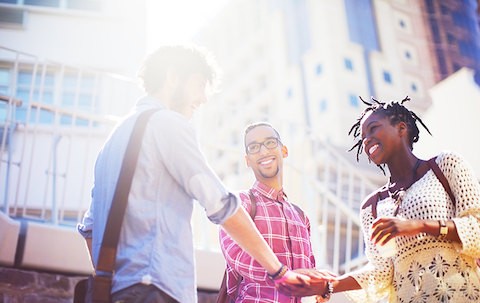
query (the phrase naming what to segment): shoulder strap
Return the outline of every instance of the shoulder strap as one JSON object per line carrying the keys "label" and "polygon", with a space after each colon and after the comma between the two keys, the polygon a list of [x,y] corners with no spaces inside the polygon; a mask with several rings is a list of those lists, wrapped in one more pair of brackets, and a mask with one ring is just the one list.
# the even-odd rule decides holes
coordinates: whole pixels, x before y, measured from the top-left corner
{"label": "shoulder strap", "polygon": [[386,186],[384,186],[378,190],[375,194],[373,194],[363,203],[362,208],[363,209],[367,208],[368,206],[372,206],[371,212],[374,219],[378,218],[377,217],[377,204],[379,200],[387,198],[388,196],[387,190],[388,190]]}
{"label": "shoulder strap", "polygon": [[249,188],[248,193],[249,197],[251,202],[250,215],[252,219],[253,221],[256,215],[256,204],[257,202],[255,197]]}
{"label": "shoulder strap", "polygon": [[138,117],[133,130],[131,134],[123,160],[111,207],[109,213],[102,242],[97,266],[96,270],[111,273],[113,274],[119,237],[127,204],[132,181],[145,129],[148,121],[152,114],[160,109],[152,109],[142,112]]}
{"label": "shoulder strap", "polygon": [[456,201],[450,186],[449,185],[448,181],[443,173],[435,161],[437,157],[434,157],[428,161],[428,163],[439,180],[450,197],[452,202],[453,202],[454,207],[456,205]]}

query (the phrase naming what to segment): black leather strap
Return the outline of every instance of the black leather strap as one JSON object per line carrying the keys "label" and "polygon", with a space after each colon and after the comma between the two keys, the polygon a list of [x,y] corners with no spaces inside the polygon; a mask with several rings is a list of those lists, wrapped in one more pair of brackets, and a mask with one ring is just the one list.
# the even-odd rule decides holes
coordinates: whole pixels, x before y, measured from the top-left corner
{"label": "black leather strap", "polygon": [[158,109],[152,109],[142,112],[138,117],[128,143],[114,195],[107,221],[101,247],[96,271],[108,272],[113,274],[120,233],[127,204],[132,181],[145,129],[149,119]]}

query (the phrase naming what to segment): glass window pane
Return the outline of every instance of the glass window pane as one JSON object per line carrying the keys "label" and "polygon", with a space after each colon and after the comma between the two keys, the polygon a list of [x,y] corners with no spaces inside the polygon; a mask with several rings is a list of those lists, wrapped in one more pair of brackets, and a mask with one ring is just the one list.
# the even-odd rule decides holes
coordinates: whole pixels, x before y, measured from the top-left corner
{"label": "glass window pane", "polygon": [[59,7],[59,0],[24,0],[24,4],[27,5],[45,6],[50,7]]}
{"label": "glass window pane", "polygon": [[102,3],[101,1],[89,0],[68,0],[68,2],[67,7],[71,9],[87,10],[92,11],[101,11],[102,7]]}
{"label": "glass window pane", "polygon": [[0,84],[10,84],[10,71],[7,69],[0,69]]}
{"label": "glass window pane", "polygon": [[76,88],[77,84],[77,76],[69,75],[65,75],[63,81],[63,87],[66,88]]}

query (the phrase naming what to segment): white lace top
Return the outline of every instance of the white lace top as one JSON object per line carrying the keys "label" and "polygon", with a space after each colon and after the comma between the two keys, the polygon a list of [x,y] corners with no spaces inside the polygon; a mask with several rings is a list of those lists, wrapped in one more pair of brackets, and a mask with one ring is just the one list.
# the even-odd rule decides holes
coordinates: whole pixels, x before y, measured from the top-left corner
{"label": "white lace top", "polygon": [[[362,289],[344,293],[355,302],[376,302],[389,295],[389,302],[415,303],[446,302],[480,302],[480,271],[473,258],[480,258],[480,186],[468,163],[456,153],[449,151],[444,151],[437,157],[436,161],[448,181],[456,200],[456,208],[433,171],[430,170],[407,190],[397,216],[407,219],[421,219],[446,220],[453,219],[462,243],[456,243],[421,233],[416,236],[396,237],[397,254],[389,258],[381,258],[372,242],[366,240],[366,252],[369,262],[365,267],[349,274],[361,285]],[[395,209],[393,198],[385,198],[377,203],[377,217],[392,216]],[[371,206],[367,206],[360,214],[365,239],[370,239],[369,231],[374,219]]]}

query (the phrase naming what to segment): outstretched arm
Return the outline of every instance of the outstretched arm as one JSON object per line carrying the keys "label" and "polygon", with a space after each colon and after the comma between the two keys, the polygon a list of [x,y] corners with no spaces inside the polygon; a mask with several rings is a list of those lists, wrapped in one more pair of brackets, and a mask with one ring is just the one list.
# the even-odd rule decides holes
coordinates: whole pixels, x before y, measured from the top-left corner
{"label": "outstretched arm", "polygon": [[[256,260],[261,266],[265,268],[270,275],[273,275],[279,271],[283,264],[278,259],[256,228],[252,220],[243,207],[240,207],[235,214],[222,224],[223,229],[231,236],[236,243]],[[300,284],[302,279],[308,285],[310,280],[308,276],[293,272],[287,275],[287,279],[283,282],[290,284]]]}
{"label": "outstretched arm", "polygon": [[303,297],[307,296],[322,295],[326,294],[328,291],[327,286],[327,282],[330,281],[333,286],[333,293],[359,289],[361,288],[360,286],[354,278],[348,275],[345,275],[338,278],[332,278],[332,274],[328,272],[324,271],[317,271],[313,270],[310,273],[302,269],[300,272],[309,276],[312,278],[310,285],[302,284],[304,285],[285,285],[281,284],[277,286],[278,290],[282,293],[288,296]]}

